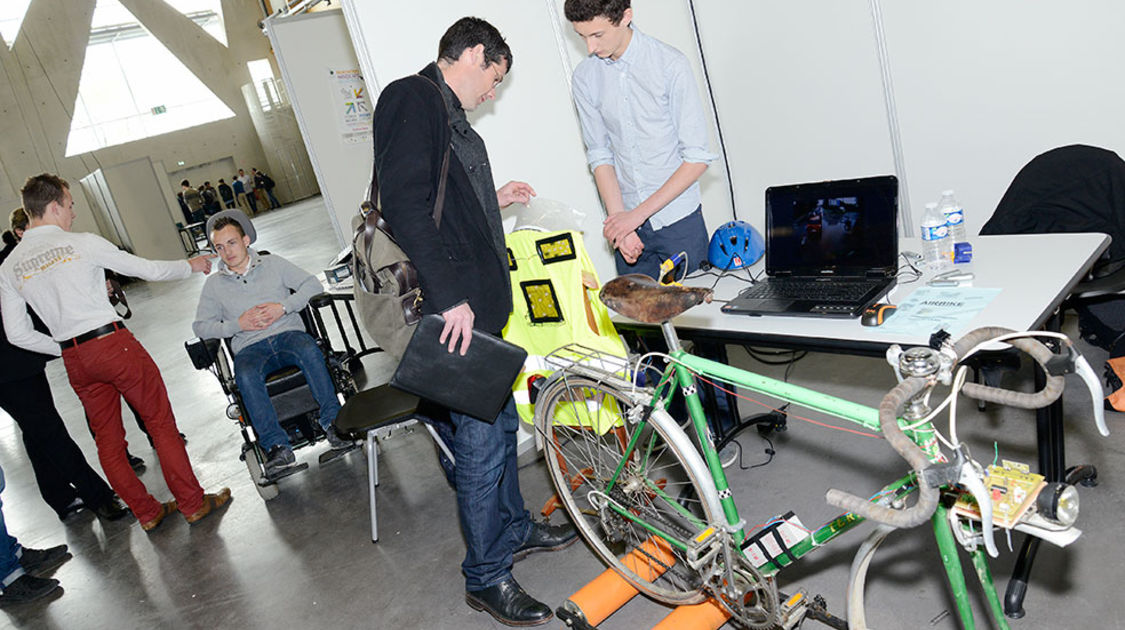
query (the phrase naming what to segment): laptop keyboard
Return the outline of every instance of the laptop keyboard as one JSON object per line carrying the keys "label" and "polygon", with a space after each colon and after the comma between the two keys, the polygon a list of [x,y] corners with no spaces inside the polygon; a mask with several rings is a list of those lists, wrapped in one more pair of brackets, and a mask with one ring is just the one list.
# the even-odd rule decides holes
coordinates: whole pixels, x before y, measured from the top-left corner
{"label": "laptop keyboard", "polygon": [[754,299],[798,299],[819,302],[851,302],[860,299],[878,283],[863,281],[833,281],[829,282],[812,280],[785,280],[771,279],[770,281],[757,284],[747,290],[742,296]]}

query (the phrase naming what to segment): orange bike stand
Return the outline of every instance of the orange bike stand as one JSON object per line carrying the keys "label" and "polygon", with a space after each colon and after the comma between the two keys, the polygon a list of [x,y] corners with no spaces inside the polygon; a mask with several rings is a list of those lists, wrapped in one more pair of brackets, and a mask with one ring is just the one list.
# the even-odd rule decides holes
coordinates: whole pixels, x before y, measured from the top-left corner
{"label": "orange bike stand", "polygon": [[[606,570],[566,600],[556,613],[569,626],[583,630],[591,629],[603,621],[638,594],[638,590],[621,577],[613,568]],[[639,549],[634,550],[622,560],[623,564],[640,577],[646,580],[652,580],[664,572],[666,568],[650,561],[651,557],[666,565],[672,565],[676,559],[667,549],[667,543],[660,539],[648,538]]]}
{"label": "orange bike stand", "polygon": [[653,628],[653,630],[717,630],[729,619],[730,615],[720,604],[712,599],[699,604],[678,607]]}

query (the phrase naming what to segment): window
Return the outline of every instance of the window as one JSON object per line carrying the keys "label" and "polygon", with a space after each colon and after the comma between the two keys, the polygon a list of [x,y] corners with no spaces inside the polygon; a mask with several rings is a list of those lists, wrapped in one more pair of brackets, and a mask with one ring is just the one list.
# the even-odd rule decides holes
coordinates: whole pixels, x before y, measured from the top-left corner
{"label": "window", "polygon": [[268,111],[286,102],[280,85],[273,75],[272,67],[267,59],[248,61],[247,66],[254,85],[263,111]]}
{"label": "window", "polygon": [[179,11],[202,27],[209,34],[224,45],[228,45],[227,37],[221,5],[221,0],[163,0],[168,4]]}
{"label": "window", "polygon": [[19,32],[24,17],[30,4],[31,0],[0,0],[0,36],[7,43],[9,48],[13,46]]}
{"label": "window", "polygon": [[[69,156],[171,132],[234,116],[233,112],[154,37],[116,0],[98,0],[94,15],[66,152]],[[212,0],[173,0],[173,3],[198,3]]]}

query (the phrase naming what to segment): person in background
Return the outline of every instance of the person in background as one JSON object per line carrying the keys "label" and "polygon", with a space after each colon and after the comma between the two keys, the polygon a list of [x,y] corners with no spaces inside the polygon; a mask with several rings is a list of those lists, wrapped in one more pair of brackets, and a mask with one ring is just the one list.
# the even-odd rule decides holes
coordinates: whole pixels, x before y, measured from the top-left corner
{"label": "person in background", "polygon": [[232,179],[232,189],[235,195],[235,199],[238,206],[242,208],[249,216],[253,216],[256,212],[256,203],[252,196],[246,188],[243,179],[236,175]]}
{"label": "person in background", "polygon": [[29,221],[26,211],[21,207],[11,211],[9,220],[11,229],[17,241],[22,239],[24,233],[27,228]]}
{"label": "person in background", "polygon": [[258,196],[258,200],[264,205],[268,205],[270,209],[281,208],[281,203],[277,197],[273,196],[273,186],[276,186],[272,179],[264,173],[256,169],[249,169],[254,179],[254,194]]}
{"label": "person in background", "polygon": [[204,208],[204,200],[200,192],[190,185],[189,180],[186,179],[181,181],[181,197],[184,203],[188,208],[191,217],[190,223],[198,223],[203,221],[205,217]]}
{"label": "person in background", "polygon": [[[183,261],[150,261],[125,252],[98,235],[70,232],[75,216],[68,182],[55,175],[46,173],[29,178],[20,192],[31,223],[23,238],[0,268],[0,311],[9,343],[31,351],[63,357],[69,380],[91,421],[102,467],[112,487],[148,532],[178,509],[191,525],[228,504],[231,492],[228,488],[206,495],[196,478],[177,428],[163,380],[153,359],[120,320],[105,291],[105,269],[151,281],[184,279],[194,272],[208,273],[212,264],[206,255]],[[154,441],[164,479],[176,500],[160,503],[150,494],[127,462],[120,401],[123,395],[139,412]],[[27,309],[28,304],[44,322],[51,336],[35,330]]]}
{"label": "person in background", "polygon": [[[22,604],[38,600],[56,591],[59,587],[59,580],[43,577],[73,557],[65,544],[42,550],[33,549],[21,546],[15,537],[8,534],[0,500],[0,606]],[[0,468],[0,494],[5,486],[4,471]]]}
{"label": "person in background", "polygon": [[224,205],[225,209],[231,209],[235,207],[235,195],[232,189],[221,177],[218,181],[218,185],[217,189]]}
{"label": "person in background", "polygon": [[255,189],[264,191],[265,195],[268,197],[270,209],[280,208],[282,205],[274,195],[273,190],[275,186],[275,182],[265,173],[258,170],[252,167]]}
{"label": "person in background", "polygon": [[213,215],[221,210],[221,206],[218,193],[215,188],[211,185],[209,181],[205,181],[200,188],[199,191],[204,203],[204,214],[208,217]]}
{"label": "person in background", "polygon": [[261,201],[263,207],[267,206],[269,202],[258,199],[258,194],[255,188],[255,182],[253,177],[249,174],[245,173],[243,169],[238,169],[238,179],[242,182],[245,193],[250,204],[252,213],[258,213],[258,202]]}

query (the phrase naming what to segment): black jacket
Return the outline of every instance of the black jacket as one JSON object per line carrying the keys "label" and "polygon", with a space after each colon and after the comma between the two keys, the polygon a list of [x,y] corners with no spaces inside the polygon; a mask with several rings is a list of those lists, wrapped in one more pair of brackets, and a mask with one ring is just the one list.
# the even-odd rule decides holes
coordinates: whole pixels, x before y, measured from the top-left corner
{"label": "black jacket", "polygon": [[513,307],[507,277],[509,273],[506,251],[497,251],[489,234],[484,212],[462,164],[452,150],[440,227],[435,226],[432,215],[445,150],[451,143],[444,102],[438,89],[432,82],[442,81],[436,64],[430,64],[419,73],[430,80],[414,74],[389,84],[379,97],[374,116],[374,155],[380,190],[381,208],[397,242],[417,269],[424,297],[423,313],[440,313],[467,300],[475,315],[475,328],[492,333],[501,332]]}
{"label": "black jacket", "polygon": [[1053,149],[1034,158],[1016,176],[1001,200],[992,216],[980,231],[980,235],[1067,232],[1104,232],[1112,237],[1111,245],[1093,270],[1096,277],[1125,265],[1125,162],[1115,153],[1105,149],[1083,145],[1070,145]]}

